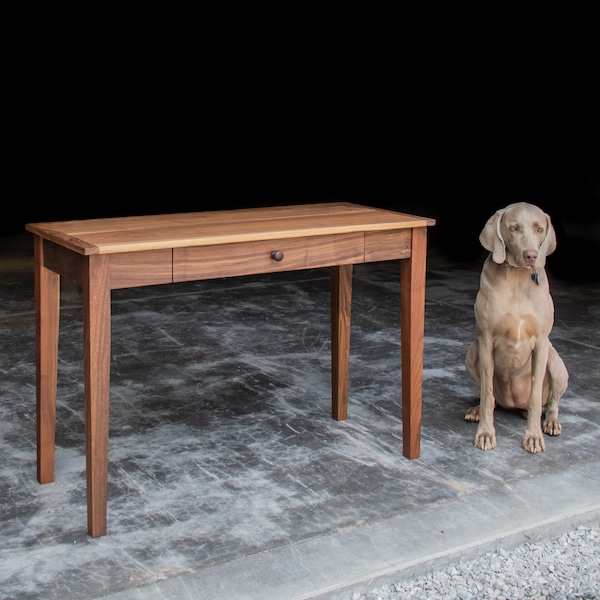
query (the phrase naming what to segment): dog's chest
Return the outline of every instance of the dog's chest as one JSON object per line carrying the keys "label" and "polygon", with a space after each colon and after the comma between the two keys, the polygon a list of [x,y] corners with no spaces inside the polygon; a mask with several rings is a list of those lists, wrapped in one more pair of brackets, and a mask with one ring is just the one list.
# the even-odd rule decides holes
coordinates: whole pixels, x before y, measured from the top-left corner
{"label": "dog's chest", "polygon": [[535,338],[542,334],[547,334],[552,326],[553,318],[553,302],[549,292],[547,281],[543,273],[540,285],[532,280],[528,272],[517,273],[501,271],[498,278],[498,271],[491,273],[482,272],[481,283],[475,305],[476,320],[480,329],[493,331],[495,336],[502,336],[516,344],[528,339]]}

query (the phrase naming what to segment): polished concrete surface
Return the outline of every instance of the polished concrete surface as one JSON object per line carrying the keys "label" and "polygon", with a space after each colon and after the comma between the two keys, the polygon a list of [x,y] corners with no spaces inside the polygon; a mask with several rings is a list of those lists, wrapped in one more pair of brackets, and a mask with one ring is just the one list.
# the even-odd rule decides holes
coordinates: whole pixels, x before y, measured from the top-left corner
{"label": "polished concrete surface", "polygon": [[398,261],[355,266],[348,419],[340,423],[330,418],[329,273],[323,269],[114,291],[112,297],[112,345],[108,535],[94,539],[87,537],[83,405],[81,299],[78,286],[63,280],[60,332],[55,482],[41,486],[36,480],[35,355],[32,236],[19,232],[0,239],[0,599],[93,599],[212,598],[246,599],[349,598],[352,591],[395,576],[408,576],[456,558],[600,519],[600,284],[596,281],[574,281],[549,274],[556,311],[552,340],[570,372],[570,385],[561,403],[562,436],[546,439],[546,451],[533,456],[520,448],[525,422],[518,414],[496,410],[497,448],[486,453],[472,446],[476,425],[464,421],[465,410],[477,401],[477,390],[462,365],[467,348],[475,336],[473,309],[483,254],[472,260],[454,261],[430,242],[427,280],[421,457],[411,461],[402,456]]}

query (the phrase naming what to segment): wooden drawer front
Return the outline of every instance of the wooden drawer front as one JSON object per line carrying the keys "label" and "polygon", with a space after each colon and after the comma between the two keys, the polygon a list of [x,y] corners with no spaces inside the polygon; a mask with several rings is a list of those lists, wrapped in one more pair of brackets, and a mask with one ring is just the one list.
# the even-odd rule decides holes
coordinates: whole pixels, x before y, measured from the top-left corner
{"label": "wooden drawer front", "polygon": [[[278,272],[364,262],[364,234],[358,233],[318,236],[203,246],[173,249],[173,281],[178,282],[272,272]],[[283,252],[283,258],[278,261],[272,258],[272,253],[277,251]]]}
{"label": "wooden drawer front", "polygon": [[409,258],[411,254],[411,229],[405,229],[393,231],[365,232],[365,262],[369,262],[398,259]]}
{"label": "wooden drawer front", "polygon": [[173,279],[172,268],[172,249],[161,249],[115,254],[110,254],[110,288],[114,289],[171,283]]}

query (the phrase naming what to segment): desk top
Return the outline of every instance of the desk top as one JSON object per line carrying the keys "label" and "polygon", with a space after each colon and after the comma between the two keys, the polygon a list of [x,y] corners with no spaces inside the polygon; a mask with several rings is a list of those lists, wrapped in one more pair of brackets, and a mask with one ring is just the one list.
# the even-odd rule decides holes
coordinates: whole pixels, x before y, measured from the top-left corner
{"label": "desk top", "polygon": [[252,208],[241,209],[109,218],[25,224],[26,230],[83,255],[116,253],[169,248],[201,246],[239,242],[336,234],[364,231],[380,231],[429,226],[436,224],[434,219],[344,202]]}

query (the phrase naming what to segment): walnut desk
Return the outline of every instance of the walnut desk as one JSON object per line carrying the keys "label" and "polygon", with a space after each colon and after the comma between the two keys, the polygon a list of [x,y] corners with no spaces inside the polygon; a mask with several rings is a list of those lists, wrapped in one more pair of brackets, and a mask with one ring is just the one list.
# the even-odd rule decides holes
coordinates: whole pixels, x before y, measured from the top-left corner
{"label": "walnut desk", "polygon": [[26,230],[34,234],[36,337],[37,476],[40,484],[54,481],[55,434],[60,296],[60,276],[74,280],[82,288],[84,348],[84,401],[88,532],[91,537],[104,536],[107,529],[107,507],[111,328],[111,290],[124,288],[302,269],[330,267],[331,279],[332,386],[332,417],[340,421],[347,418],[351,304],[353,264],[400,259],[403,455],[410,459],[418,458],[420,451],[427,227],[436,224],[433,219],[343,202],[145,216],[137,216],[26,224]]}

